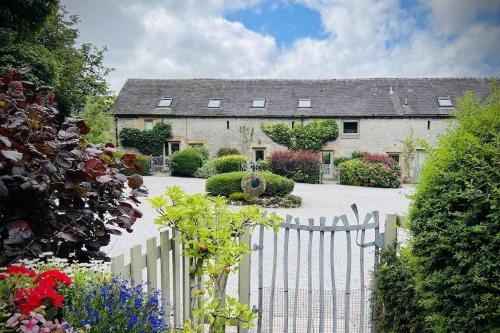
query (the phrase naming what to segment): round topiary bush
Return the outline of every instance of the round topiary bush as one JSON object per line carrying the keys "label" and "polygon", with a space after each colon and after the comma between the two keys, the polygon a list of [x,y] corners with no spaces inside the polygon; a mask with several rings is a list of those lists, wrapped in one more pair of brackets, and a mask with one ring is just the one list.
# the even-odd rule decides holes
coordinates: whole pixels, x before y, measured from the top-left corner
{"label": "round topiary bush", "polygon": [[198,168],[202,166],[203,163],[201,155],[198,149],[193,148],[190,148],[174,153],[171,158],[171,164],[170,166],[172,175],[176,176],[191,177]]}
{"label": "round topiary bush", "polygon": [[[242,192],[241,183],[243,177],[250,173],[243,171],[235,172],[219,174],[208,178],[206,184],[206,190],[210,195],[217,196],[223,196],[228,197],[233,193]],[[263,176],[266,183],[266,189],[263,195],[269,197],[276,196],[283,197],[293,191],[294,185],[293,181],[284,177],[267,172],[262,172],[261,175]]]}
{"label": "round topiary bush", "polygon": [[246,160],[243,156],[239,155],[227,155],[229,156],[224,156],[216,159],[216,169],[218,173],[226,173],[230,172],[241,171],[242,167],[242,164],[246,162]]}

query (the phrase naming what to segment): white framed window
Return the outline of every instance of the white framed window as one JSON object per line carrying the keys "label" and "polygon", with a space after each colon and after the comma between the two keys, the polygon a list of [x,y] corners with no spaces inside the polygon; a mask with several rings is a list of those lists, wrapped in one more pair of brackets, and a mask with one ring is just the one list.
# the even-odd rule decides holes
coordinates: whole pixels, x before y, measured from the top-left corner
{"label": "white framed window", "polygon": [[219,108],[221,104],[221,99],[210,99],[207,106],[209,108]]}
{"label": "white framed window", "polygon": [[152,130],[153,128],[153,120],[151,119],[145,119],[144,122],[144,129],[147,130]]}
{"label": "white framed window", "polygon": [[252,108],[265,108],[266,100],[267,99],[254,99],[252,102]]}
{"label": "white framed window", "polygon": [[299,99],[298,102],[298,108],[311,108],[311,99],[307,98],[308,99],[303,98],[305,99]]}
{"label": "white framed window", "polygon": [[345,134],[350,135],[359,134],[359,121],[357,120],[346,120],[342,121],[342,133]]}
{"label": "white framed window", "polygon": [[173,99],[169,97],[162,97],[158,105],[158,107],[171,107],[172,101]]}
{"label": "white framed window", "polygon": [[453,104],[450,97],[438,97],[437,99],[439,107],[453,107]]}

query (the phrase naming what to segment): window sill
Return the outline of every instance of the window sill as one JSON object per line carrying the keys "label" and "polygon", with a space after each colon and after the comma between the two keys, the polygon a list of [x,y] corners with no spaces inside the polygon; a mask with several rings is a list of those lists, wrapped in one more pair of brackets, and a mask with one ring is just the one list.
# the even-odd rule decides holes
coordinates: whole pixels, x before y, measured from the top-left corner
{"label": "window sill", "polygon": [[341,134],[340,138],[345,139],[357,139],[361,136],[360,135],[359,133],[355,134]]}

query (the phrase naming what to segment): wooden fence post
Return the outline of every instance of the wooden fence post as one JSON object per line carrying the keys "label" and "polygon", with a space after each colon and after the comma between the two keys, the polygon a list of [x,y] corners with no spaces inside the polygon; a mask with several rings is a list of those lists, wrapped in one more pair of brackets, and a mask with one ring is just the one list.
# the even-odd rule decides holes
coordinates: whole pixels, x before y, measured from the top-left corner
{"label": "wooden fence post", "polygon": [[397,226],[398,216],[395,214],[386,214],[384,230],[384,249],[394,249],[397,241]]}
{"label": "wooden fence post", "polygon": [[[238,275],[238,284],[239,302],[243,304],[247,304],[250,308],[250,283],[251,257],[251,253],[242,258],[239,266]],[[250,235],[247,237],[242,237],[240,241],[247,244],[250,250],[251,242],[251,237]],[[238,327],[238,333],[247,333],[248,329],[242,327],[241,322]]]}

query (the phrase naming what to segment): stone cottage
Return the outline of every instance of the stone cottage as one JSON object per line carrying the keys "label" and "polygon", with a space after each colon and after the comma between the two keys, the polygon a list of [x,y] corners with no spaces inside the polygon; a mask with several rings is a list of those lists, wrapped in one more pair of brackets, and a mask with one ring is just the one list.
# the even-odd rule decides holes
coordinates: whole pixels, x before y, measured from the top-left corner
{"label": "stone cottage", "polygon": [[[486,99],[489,91],[489,80],[474,78],[425,78],[419,79],[382,78],[374,79],[316,80],[281,80],[273,79],[251,80],[201,79],[167,79],[163,80],[145,79],[128,79],[119,93],[112,111],[116,121],[116,136],[125,127],[151,129],[157,121],[169,121],[172,125],[172,137],[165,139],[166,155],[191,146],[204,145],[213,157],[220,147],[233,147],[238,149],[250,159],[256,161],[266,158],[272,151],[287,149],[275,143],[261,131],[261,123],[285,123],[292,127],[319,119],[335,119],[338,123],[340,133],[338,139],[325,145],[323,149],[323,162],[327,171],[335,156],[349,156],[355,149],[371,152],[384,152],[399,161],[404,139],[412,128],[416,137],[423,139],[432,145],[436,144],[438,136],[450,126],[453,111],[457,103],[457,97],[463,96],[467,90],[472,90],[479,99]],[[425,158],[425,152],[418,148],[413,168],[416,177]]]}

